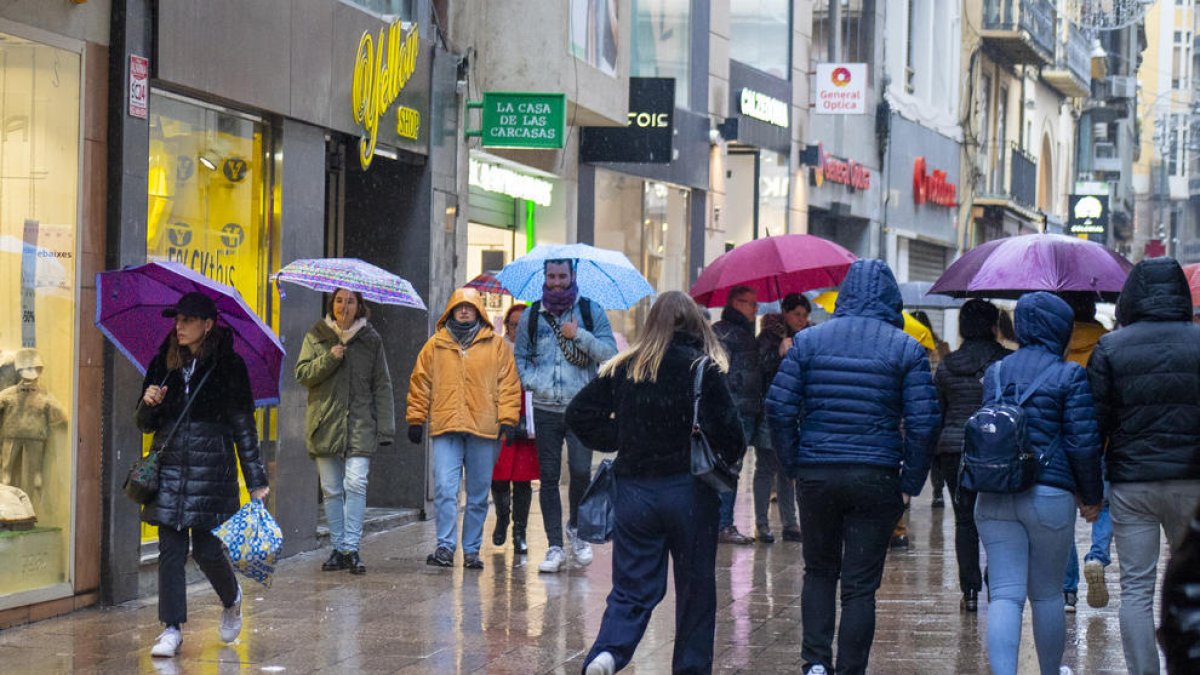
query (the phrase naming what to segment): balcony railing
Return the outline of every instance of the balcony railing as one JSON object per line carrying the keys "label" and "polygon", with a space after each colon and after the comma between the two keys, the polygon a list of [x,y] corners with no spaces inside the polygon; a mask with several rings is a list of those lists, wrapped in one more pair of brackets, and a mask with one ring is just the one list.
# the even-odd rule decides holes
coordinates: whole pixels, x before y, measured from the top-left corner
{"label": "balcony railing", "polygon": [[1034,158],[1014,144],[1010,149],[1011,193],[1015,201],[1027,207],[1034,208],[1036,204],[1037,190],[1037,164]]}
{"label": "balcony railing", "polygon": [[1085,84],[1085,89],[1090,85],[1091,77],[1091,52],[1089,41],[1082,31],[1072,24],[1068,28],[1067,55],[1067,62],[1070,72],[1077,77],[1079,81]]}
{"label": "balcony railing", "polygon": [[990,41],[1016,63],[1048,64],[1053,62],[1055,51],[1055,36],[1056,12],[1054,3],[1050,0],[984,0],[982,34],[985,41]]}
{"label": "balcony railing", "polygon": [[1042,73],[1044,79],[1065,96],[1082,98],[1090,95],[1091,71],[1091,60],[1088,39],[1074,25],[1069,25],[1066,42],[1057,43],[1055,62],[1052,67],[1044,69]]}
{"label": "balcony railing", "polygon": [[1035,208],[1037,191],[1037,164],[1033,157],[1018,147],[1014,142],[1000,147],[995,143],[990,143],[980,149],[980,174],[976,184],[976,192],[979,197],[1008,200],[1026,208]]}

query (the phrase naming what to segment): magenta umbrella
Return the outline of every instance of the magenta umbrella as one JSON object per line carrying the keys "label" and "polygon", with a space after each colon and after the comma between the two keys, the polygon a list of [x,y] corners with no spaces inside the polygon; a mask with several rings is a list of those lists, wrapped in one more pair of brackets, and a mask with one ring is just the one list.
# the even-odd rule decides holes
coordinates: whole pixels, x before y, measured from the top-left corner
{"label": "magenta umbrella", "polygon": [[834,242],[813,235],[787,234],[758,239],[739,246],[717,258],[707,265],[689,292],[697,302],[709,307],[718,307],[725,303],[729,290],[738,285],[750,286],[756,290],[758,302],[774,302],[791,293],[838,286],[844,278],[851,264],[857,259],[855,255]]}
{"label": "magenta umbrella", "polygon": [[1016,298],[1027,292],[1036,291],[1062,292],[1067,291],[1094,292],[1109,301],[1116,301],[1133,264],[1122,256],[1098,243],[1058,234],[1030,234],[986,242],[969,251],[951,265],[931,287],[929,293],[960,297]]}
{"label": "magenta umbrella", "polygon": [[163,341],[174,325],[174,319],[161,316],[163,309],[173,306],[187,292],[201,292],[214,300],[218,311],[217,323],[230,329],[236,351],[246,362],[255,406],[272,405],[279,402],[281,368],[285,353],[277,336],[245,303],[236,289],[212,280],[180,264],[172,262],[153,262],[145,265],[96,273],[97,305],[95,323],[104,335],[144,374]]}

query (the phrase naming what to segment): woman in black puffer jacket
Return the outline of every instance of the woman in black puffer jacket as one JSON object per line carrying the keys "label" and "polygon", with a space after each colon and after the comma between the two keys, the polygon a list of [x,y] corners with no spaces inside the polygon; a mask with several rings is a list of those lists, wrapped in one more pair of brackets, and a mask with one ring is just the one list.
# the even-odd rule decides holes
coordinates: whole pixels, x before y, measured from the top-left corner
{"label": "woman in black puffer jacket", "polygon": [[174,657],[182,642],[180,627],[187,619],[185,564],[190,545],[193,558],[209,580],[224,605],[219,634],[226,643],[235,640],[241,628],[241,592],[220,541],[210,532],[240,509],[236,467],[240,463],[251,498],[262,499],[268,493],[266,473],[260,457],[249,378],[245,363],[233,350],[232,338],[226,329],[215,326],[217,310],[213,301],[201,293],[188,293],[163,315],[175,318],[175,327],[168,335],[146,372],[143,397],[136,414],[138,427],[145,433],[155,433],[155,443],[163,443],[183,413],[189,396],[195,398],[167,447],[160,450],[159,490],[153,501],[143,507],[142,520],[159,528],[159,619],[166,627],[150,652],[157,657]]}
{"label": "woman in black puffer jacket", "polygon": [[997,342],[999,310],[988,301],[970,300],[961,307],[959,317],[959,334],[964,339],[960,348],[944,357],[934,376],[942,417],[941,431],[935,450],[935,460],[947,483],[954,507],[955,527],[955,543],[963,610],[977,612],[978,594],[982,587],[979,556],[979,540],[974,518],[976,494],[958,486],[958,474],[962,453],[965,421],[981,406],[983,398],[982,380],[988,366],[1012,353]]}
{"label": "woman in black puffer jacket", "polygon": [[702,357],[710,357],[704,371],[698,421],[713,449],[732,465],[740,460],[746,448],[742,428],[723,372],[727,366],[725,353],[693,300],[678,290],[661,294],[649,313],[643,334],[634,346],[607,363],[596,378],[575,396],[565,413],[568,426],[588,448],[604,451],[620,450],[612,468],[616,479],[612,588],[598,636],[585,661],[586,675],[610,674],[628,664],[656,606],[666,593],[668,553],[675,568],[676,630],[672,672],[701,673],[712,671],[716,602],[715,572],[718,522],[718,493],[689,473],[695,366]]}

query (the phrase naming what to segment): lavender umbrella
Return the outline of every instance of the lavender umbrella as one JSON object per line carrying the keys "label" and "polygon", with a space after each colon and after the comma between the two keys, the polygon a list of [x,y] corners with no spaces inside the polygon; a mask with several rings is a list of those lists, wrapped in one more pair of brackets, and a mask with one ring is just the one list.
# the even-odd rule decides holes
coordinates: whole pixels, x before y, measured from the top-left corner
{"label": "lavender umbrella", "polygon": [[277,282],[288,282],[321,292],[333,292],[340,288],[358,292],[368,301],[410,307],[425,310],[426,306],[410,282],[379,267],[355,258],[323,258],[319,259],[298,259],[287,265],[272,277]]}
{"label": "lavender umbrella", "polygon": [[230,329],[235,351],[246,361],[255,406],[278,404],[281,368],[285,352],[277,336],[245,303],[234,288],[216,282],[180,264],[172,262],[154,262],[144,265],[96,274],[97,303],[95,323],[104,335],[144,374],[165,337],[173,327],[174,319],[162,317],[162,310],[173,305],[187,292],[201,292],[215,300],[218,312],[217,323]]}
{"label": "lavender umbrella", "polygon": [[1105,300],[1116,301],[1132,265],[1126,258],[1094,242],[1058,234],[1030,234],[987,242],[969,251],[951,265],[931,287],[929,293],[960,297],[1016,298],[1029,291],[1072,291],[1095,292]]}

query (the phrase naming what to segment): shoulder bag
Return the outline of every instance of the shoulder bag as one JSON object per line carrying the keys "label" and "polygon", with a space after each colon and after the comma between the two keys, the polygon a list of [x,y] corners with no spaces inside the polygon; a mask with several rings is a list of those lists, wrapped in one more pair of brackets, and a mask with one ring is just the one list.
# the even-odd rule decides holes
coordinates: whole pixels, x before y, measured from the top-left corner
{"label": "shoulder bag", "polygon": [[711,487],[719,493],[731,492],[735,489],[738,477],[738,471],[731,467],[713,450],[701,428],[699,418],[699,412],[704,373],[709,360],[707,356],[696,362],[696,372],[693,385],[693,416],[690,443],[690,469],[693,476]]}
{"label": "shoulder bag", "polygon": [[148,454],[139,457],[132,466],[123,485],[123,492],[136,503],[146,505],[153,501],[159,489],[160,455],[161,449],[168,447],[181,423],[186,417],[192,403],[214,369],[215,363],[205,374],[196,388],[189,397],[180,415],[163,442],[153,444]]}

